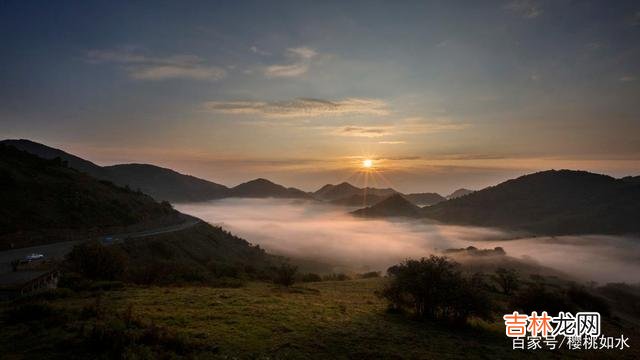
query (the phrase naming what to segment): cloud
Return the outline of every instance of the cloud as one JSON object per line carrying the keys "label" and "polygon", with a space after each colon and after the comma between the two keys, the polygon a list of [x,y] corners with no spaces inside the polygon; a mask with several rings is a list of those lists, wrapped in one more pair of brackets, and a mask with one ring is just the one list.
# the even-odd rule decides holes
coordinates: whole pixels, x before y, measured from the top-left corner
{"label": "cloud", "polygon": [[346,126],[339,128],[335,129],[334,134],[343,136],[364,137],[380,137],[385,136],[391,134],[390,127],[381,127],[359,126]]}
{"label": "cloud", "polygon": [[92,50],[87,53],[87,61],[95,64],[112,63],[121,65],[128,73],[131,78],[139,80],[193,79],[198,80],[206,80],[213,81],[221,79],[226,76],[226,71],[221,67],[205,65],[204,59],[197,56],[180,54],[164,57],[155,57],[147,56],[129,48],[111,50]]}
{"label": "cloud", "polygon": [[636,77],[631,75],[626,75],[619,78],[619,81],[624,82],[631,82],[636,80]]}
{"label": "cloud", "polygon": [[298,64],[284,65],[275,65],[267,66],[264,71],[264,74],[269,77],[296,77],[305,74],[309,68],[309,64],[303,63],[296,63]]}
{"label": "cloud", "polygon": [[515,14],[524,18],[531,19],[535,18],[539,16],[543,13],[543,9],[541,7],[536,1],[532,0],[515,0],[505,5],[505,8],[509,11]]}
{"label": "cloud", "polygon": [[305,74],[309,69],[312,59],[318,56],[318,54],[314,49],[307,47],[298,47],[294,48],[288,48],[286,51],[285,56],[292,60],[286,64],[273,64],[264,68],[264,75],[268,77],[296,77]]}
{"label": "cloud", "polygon": [[271,55],[271,53],[263,50],[254,45],[249,48],[250,51],[257,54],[267,56]]}
{"label": "cloud", "polygon": [[382,144],[394,145],[399,144],[404,144],[407,142],[405,141],[380,141],[377,143]]}
{"label": "cloud", "polygon": [[[409,117],[392,124],[371,126],[363,125],[349,125],[337,128],[333,128],[332,134],[342,136],[367,137],[380,137],[394,135],[426,134],[450,131],[460,130],[468,127],[468,124],[456,123],[438,120],[430,120],[420,117]],[[379,142],[379,143],[394,144],[404,143],[404,141]]]}
{"label": "cloud", "polygon": [[349,98],[342,100],[332,101],[328,100],[305,98],[297,98],[292,100],[272,102],[250,101],[210,101],[203,104],[203,107],[208,111],[238,115],[260,115],[266,117],[280,118],[301,117],[338,116],[349,115],[387,115],[389,112],[388,106],[384,101],[376,99],[356,98]]}
{"label": "cloud", "polygon": [[315,50],[308,47],[298,47],[296,48],[291,48],[287,49],[288,53],[294,55],[292,56],[298,57],[302,59],[311,59],[317,56],[318,54]]}

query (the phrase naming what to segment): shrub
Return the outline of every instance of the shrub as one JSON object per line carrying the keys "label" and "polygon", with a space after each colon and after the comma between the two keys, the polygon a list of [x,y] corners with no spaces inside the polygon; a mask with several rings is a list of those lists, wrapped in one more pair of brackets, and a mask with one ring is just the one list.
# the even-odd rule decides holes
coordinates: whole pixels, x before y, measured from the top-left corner
{"label": "shrub", "polygon": [[376,278],[380,277],[380,272],[378,271],[370,271],[372,272],[368,272],[360,274],[359,273],[359,277],[364,279],[369,278]]}
{"label": "shrub", "polygon": [[444,319],[459,323],[465,323],[468,317],[473,316],[488,318],[490,314],[490,302],[482,289],[478,287],[474,281],[463,277],[457,269],[459,265],[445,257],[433,256],[419,260],[409,260],[388,269],[390,280],[380,295],[389,301],[391,309],[412,311],[417,318]]}
{"label": "shrub", "polygon": [[580,307],[583,311],[594,311],[598,312],[604,316],[607,316],[611,314],[610,307],[607,301],[603,298],[593,294],[583,287],[573,286],[567,291],[567,295],[572,302]]}
{"label": "shrub", "polygon": [[124,251],[114,246],[107,247],[96,241],[92,241],[81,244],[75,246],[67,256],[65,263],[70,270],[91,279],[108,280],[117,280],[122,278],[127,268],[128,261],[128,257]]}
{"label": "shrub", "polygon": [[301,281],[304,282],[318,282],[322,281],[322,280],[321,276],[315,273],[307,273],[303,275],[302,274]]}
{"label": "shrub", "polygon": [[550,314],[555,314],[561,311],[565,312],[569,311],[572,312],[576,309],[571,303],[563,291],[559,290],[553,290],[549,289],[543,285],[533,283],[514,295],[510,301],[511,309],[523,311],[526,313],[546,311]]}
{"label": "shrub", "polygon": [[503,268],[496,269],[494,279],[501,289],[503,294],[507,295],[511,295],[514,291],[518,289],[519,285],[519,276],[516,270]]}
{"label": "shrub", "polygon": [[282,285],[288,287],[294,284],[295,280],[295,276],[297,271],[297,267],[283,262],[280,266],[274,269],[274,275],[272,280],[276,284]]}
{"label": "shrub", "polygon": [[30,303],[16,305],[5,312],[5,320],[10,324],[16,324],[25,322],[36,321],[40,322],[56,315],[57,313],[55,309],[50,305],[44,302],[34,302]]}
{"label": "shrub", "polygon": [[350,277],[347,275],[343,273],[336,273],[338,274],[333,274],[325,275],[323,278],[324,281],[343,281],[350,280]]}

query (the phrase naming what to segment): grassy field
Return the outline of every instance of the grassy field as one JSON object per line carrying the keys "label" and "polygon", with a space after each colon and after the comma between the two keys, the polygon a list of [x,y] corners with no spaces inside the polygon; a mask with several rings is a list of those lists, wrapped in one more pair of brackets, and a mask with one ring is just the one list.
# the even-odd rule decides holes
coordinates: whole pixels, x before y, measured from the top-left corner
{"label": "grassy field", "polygon": [[[3,359],[82,358],[82,347],[78,342],[79,335],[91,322],[84,314],[98,302],[102,312],[111,314],[122,313],[171,330],[190,343],[199,345],[185,356],[191,358],[261,358],[265,359],[294,358],[340,359],[395,358],[435,359],[446,358],[479,358],[494,359],[531,357],[560,358],[559,353],[513,351],[499,324],[480,324],[464,329],[451,329],[445,325],[412,321],[401,315],[385,313],[385,303],[374,294],[384,280],[379,278],[344,281],[309,283],[289,289],[258,282],[239,288],[181,287],[130,287],[98,293],[77,293],[67,297],[47,301],[57,314],[65,314],[64,321],[54,318],[38,323],[3,323],[0,339],[0,348]],[[603,355],[619,358],[623,355],[633,358],[633,353],[626,351],[606,353],[564,352],[562,356],[599,358]],[[6,314],[11,306],[4,302],[1,310]],[[127,358],[146,358],[138,355]]]}

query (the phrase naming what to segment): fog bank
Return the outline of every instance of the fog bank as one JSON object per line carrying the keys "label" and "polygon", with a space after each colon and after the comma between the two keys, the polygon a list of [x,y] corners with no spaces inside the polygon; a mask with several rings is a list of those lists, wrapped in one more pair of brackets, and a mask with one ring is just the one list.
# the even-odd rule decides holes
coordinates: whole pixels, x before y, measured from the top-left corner
{"label": "fog bank", "polygon": [[271,199],[224,199],[203,203],[175,205],[177,209],[222,227],[273,253],[298,258],[313,259],[330,264],[338,268],[356,271],[382,270],[407,258],[417,258],[433,254],[445,249],[472,246],[483,248],[503,247],[508,255],[520,258],[553,268],[580,279],[602,282],[622,281],[637,282],[640,277],[640,240],[610,236],[574,236],[523,238],[512,240],[514,235],[494,229],[434,224],[425,221],[403,220],[365,220],[348,215],[348,208],[307,201]]}

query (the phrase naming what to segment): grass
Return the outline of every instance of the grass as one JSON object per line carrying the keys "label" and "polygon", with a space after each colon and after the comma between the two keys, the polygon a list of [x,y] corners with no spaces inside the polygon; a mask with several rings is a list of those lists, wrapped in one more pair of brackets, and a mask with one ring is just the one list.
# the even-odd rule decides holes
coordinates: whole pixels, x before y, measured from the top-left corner
{"label": "grass", "polygon": [[[445,325],[413,321],[401,315],[386,313],[386,303],[375,295],[384,280],[379,278],[343,281],[310,283],[287,289],[260,282],[250,283],[244,288],[178,287],[131,287],[102,293],[100,303],[106,313],[132,312],[136,317],[178,333],[193,343],[205,345],[187,356],[194,358],[314,358],[318,359],[375,358],[414,358],[418,359],[447,358],[483,359],[533,357],[557,357],[554,353],[513,351],[502,327],[495,324],[481,324],[465,329],[451,329]],[[81,327],[76,320],[52,329],[32,329],[29,325],[3,323],[0,339],[0,352],[3,358],[56,358],[55,354],[65,355],[63,344],[73,341],[68,328]],[[60,313],[79,314],[96,303],[95,292],[52,300],[48,303]],[[8,304],[2,304],[2,312],[7,312]]]}

